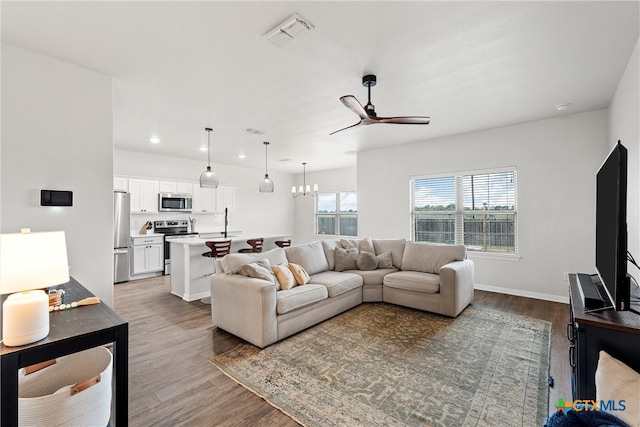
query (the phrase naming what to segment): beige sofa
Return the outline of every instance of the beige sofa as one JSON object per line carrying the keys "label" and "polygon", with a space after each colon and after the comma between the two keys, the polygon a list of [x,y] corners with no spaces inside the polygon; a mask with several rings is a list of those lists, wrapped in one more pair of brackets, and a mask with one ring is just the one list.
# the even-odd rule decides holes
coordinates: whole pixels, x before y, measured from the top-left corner
{"label": "beige sofa", "polygon": [[[384,239],[380,240],[364,238],[355,240],[333,239],[313,242],[284,249],[280,248],[257,254],[231,254],[216,261],[216,273],[211,276],[211,311],[214,325],[262,348],[358,305],[364,302],[385,302],[456,317],[473,299],[474,267],[463,246],[408,242],[404,239]],[[283,290],[277,282],[242,275],[247,266],[265,258],[271,266],[292,263],[303,267],[310,277],[308,284]],[[361,258],[370,261],[374,258],[386,262],[388,268],[357,269]],[[345,269],[353,260],[354,253],[358,255],[356,268]]]}

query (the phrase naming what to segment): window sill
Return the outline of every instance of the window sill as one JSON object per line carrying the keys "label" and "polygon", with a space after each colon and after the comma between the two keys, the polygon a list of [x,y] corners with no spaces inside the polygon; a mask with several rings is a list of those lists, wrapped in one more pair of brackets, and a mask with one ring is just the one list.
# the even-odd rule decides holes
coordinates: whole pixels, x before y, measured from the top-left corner
{"label": "window sill", "polygon": [[493,253],[473,251],[469,250],[468,253],[470,259],[487,259],[505,261],[519,261],[521,258],[521,256],[517,254],[509,254]]}

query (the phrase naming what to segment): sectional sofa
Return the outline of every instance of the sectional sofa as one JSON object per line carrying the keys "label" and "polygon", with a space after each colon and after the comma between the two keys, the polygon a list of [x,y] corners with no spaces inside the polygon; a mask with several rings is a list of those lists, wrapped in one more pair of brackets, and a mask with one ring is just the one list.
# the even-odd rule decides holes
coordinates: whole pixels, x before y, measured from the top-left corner
{"label": "sectional sofa", "polygon": [[[455,317],[473,300],[474,264],[467,257],[466,247],[459,245],[444,245],[407,241],[403,239],[339,239],[335,238],[252,254],[230,254],[215,261],[217,272],[210,277],[212,324],[262,348],[365,302],[386,302]],[[291,287],[291,276],[295,283]]]}

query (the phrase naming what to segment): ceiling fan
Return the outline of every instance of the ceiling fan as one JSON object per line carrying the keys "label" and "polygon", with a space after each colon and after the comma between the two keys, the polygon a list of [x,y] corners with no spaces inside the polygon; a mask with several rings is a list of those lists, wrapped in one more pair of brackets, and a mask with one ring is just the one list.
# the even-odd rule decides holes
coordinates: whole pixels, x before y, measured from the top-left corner
{"label": "ceiling fan", "polygon": [[362,79],[362,85],[368,88],[368,103],[363,107],[357,99],[352,95],[341,96],[340,100],[344,105],[360,117],[360,121],[355,124],[333,132],[329,134],[331,135],[354,127],[380,123],[393,124],[409,124],[426,125],[430,123],[430,118],[425,116],[408,116],[386,117],[378,117],[375,111],[375,107],[371,102],[371,87],[376,85],[377,80],[375,75],[365,75]]}

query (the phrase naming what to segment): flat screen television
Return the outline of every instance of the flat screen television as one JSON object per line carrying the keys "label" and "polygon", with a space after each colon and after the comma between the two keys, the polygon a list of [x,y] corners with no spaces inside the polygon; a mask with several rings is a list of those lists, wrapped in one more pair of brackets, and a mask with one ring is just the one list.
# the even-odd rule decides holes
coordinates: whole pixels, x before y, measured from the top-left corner
{"label": "flat screen television", "polygon": [[628,310],[630,302],[630,281],[627,276],[627,224],[626,220],[627,200],[627,149],[618,141],[598,171],[596,177],[596,248],[595,267],[600,280],[615,310]]}

